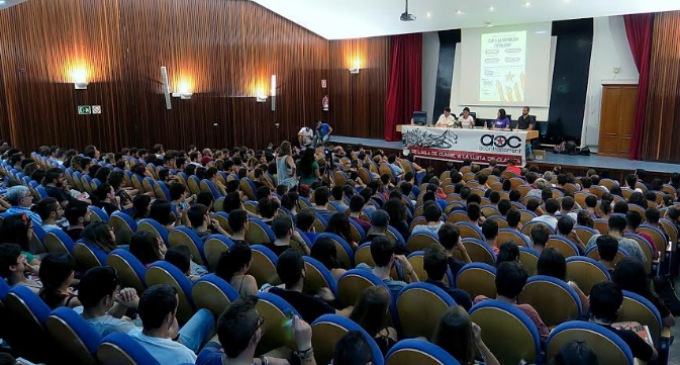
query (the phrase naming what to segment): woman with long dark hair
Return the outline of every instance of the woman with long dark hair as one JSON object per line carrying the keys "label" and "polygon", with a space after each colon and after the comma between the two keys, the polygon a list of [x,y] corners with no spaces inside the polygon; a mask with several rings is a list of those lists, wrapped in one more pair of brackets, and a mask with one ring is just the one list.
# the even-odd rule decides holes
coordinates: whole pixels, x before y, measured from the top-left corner
{"label": "woman with long dark hair", "polygon": [[390,294],[384,287],[374,286],[365,290],[357,302],[349,318],[361,326],[376,342],[384,355],[398,342],[397,333],[395,329],[387,325],[388,312],[390,303]]}
{"label": "woman with long dark hair", "polygon": [[252,259],[252,252],[250,246],[245,243],[241,242],[236,244],[227,251],[221,254],[217,266],[215,270],[215,274],[227,282],[242,296],[247,296],[256,295],[258,290],[257,282],[253,276],[246,274],[251,267]]}
{"label": "woman with long dark hair", "polygon": [[481,330],[479,326],[472,322],[467,312],[460,306],[452,306],[445,312],[435,330],[431,342],[440,347],[446,351],[463,365],[469,365],[480,364],[474,359],[478,352],[484,360],[486,365],[501,365],[485,344],[481,337]]}
{"label": "woman with long dark hair", "polygon": [[75,263],[69,254],[63,253],[59,254],[48,254],[43,260],[40,267],[39,274],[43,287],[39,292],[39,296],[52,310],[62,306],[73,308],[81,305],[76,294],[70,288],[74,281]]}
{"label": "woman with long dark hair", "polygon": [[300,184],[309,185],[319,180],[320,178],[319,166],[316,160],[315,153],[314,149],[310,148],[306,148],[297,164],[297,169],[299,173],[300,177]]}
{"label": "woman with long dark hair", "polygon": [[311,249],[310,256],[320,262],[329,270],[336,281],[346,272],[337,258],[337,249],[333,240],[328,237],[319,237],[314,243]]}
{"label": "woman with long dark hair", "polygon": [[115,237],[112,229],[105,222],[96,222],[88,225],[83,232],[83,238],[85,242],[98,248],[108,254],[118,248],[116,244]]}
{"label": "woman with long dark hair", "polygon": [[26,260],[29,265],[40,265],[40,260],[29,252],[29,242],[33,235],[33,226],[34,224],[31,218],[25,214],[16,214],[5,218],[0,229],[0,244],[7,243],[14,243],[20,246],[22,250],[22,254],[26,255]]}
{"label": "woman with long dark hair", "polygon": [[664,327],[672,327],[676,324],[674,317],[670,311],[663,303],[657,294],[652,291],[649,277],[646,272],[643,264],[637,259],[630,257],[623,257],[617,264],[612,276],[612,281],[618,285],[623,290],[635,293],[649,300],[659,311]]}
{"label": "woman with long dark hair", "polygon": [[382,209],[386,211],[390,218],[390,225],[399,231],[399,233],[403,236],[404,240],[408,240],[410,236],[410,229],[408,225],[405,220],[406,216],[406,207],[400,199],[392,198],[384,204]]}
{"label": "woman with long dark hair", "polygon": [[130,217],[136,221],[138,221],[149,217],[150,211],[151,197],[144,195],[137,195],[133,200],[133,211]]}
{"label": "woman with long dark hair", "polygon": [[566,283],[576,292],[580,299],[584,312],[586,312],[589,307],[589,297],[585,295],[575,282],[567,281],[566,272],[567,272],[566,261],[563,255],[554,248],[545,248],[540,255],[537,265],[537,275],[543,275],[552,277],[560,280]]}
{"label": "woman with long dark hair", "polygon": [[351,225],[348,217],[345,214],[337,213],[332,215],[328,222],[328,225],[325,232],[330,233],[336,234],[342,238],[355,250],[358,246],[357,242],[353,241],[351,233]]}

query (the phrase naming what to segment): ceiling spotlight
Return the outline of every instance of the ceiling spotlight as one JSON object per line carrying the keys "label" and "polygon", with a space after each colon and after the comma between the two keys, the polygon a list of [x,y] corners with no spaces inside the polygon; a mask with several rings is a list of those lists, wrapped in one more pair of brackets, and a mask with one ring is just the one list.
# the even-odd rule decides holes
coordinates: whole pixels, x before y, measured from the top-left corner
{"label": "ceiling spotlight", "polygon": [[456,13],[457,15],[461,15],[464,13],[460,10],[457,10]]}
{"label": "ceiling spotlight", "polygon": [[527,2],[524,3],[524,7],[527,8],[529,8],[531,5],[531,3],[527,1]]}
{"label": "ceiling spotlight", "polygon": [[429,12],[427,12],[426,16],[427,18],[431,18],[431,13]]}
{"label": "ceiling spotlight", "polygon": [[488,10],[491,12],[495,11],[494,10],[494,8],[492,4],[491,6],[489,6]]}

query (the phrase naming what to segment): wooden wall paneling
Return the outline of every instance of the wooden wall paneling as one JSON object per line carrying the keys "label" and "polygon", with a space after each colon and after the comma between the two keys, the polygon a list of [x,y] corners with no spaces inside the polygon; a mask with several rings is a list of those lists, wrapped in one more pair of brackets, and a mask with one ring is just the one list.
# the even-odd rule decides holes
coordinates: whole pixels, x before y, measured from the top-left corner
{"label": "wooden wall paneling", "polygon": [[[268,144],[294,138],[302,125],[322,116],[321,98],[324,94],[320,80],[328,77],[329,49],[327,40],[250,1],[238,0],[147,0],[143,1],[51,0],[34,0],[0,11],[0,72],[2,76],[4,114],[0,114],[0,132],[3,138],[9,133],[14,144],[28,150],[47,144],[81,148],[92,142],[106,151],[134,145],[148,147],[160,141],[168,148],[183,148],[190,144],[218,147],[244,145],[262,148]],[[171,89],[177,90],[182,79],[188,81],[194,94],[191,100],[173,99],[173,110],[166,110],[161,81],[160,66],[168,67]],[[256,103],[254,95],[259,86],[269,95],[271,74],[278,75],[277,109],[272,114],[269,103]],[[69,65],[87,67],[90,84],[87,90],[76,91],[68,75]],[[102,105],[104,114],[98,116],[77,116],[76,108],[78,104]]]}
{"label": "wooden wall paneling", "polygon": [[[330,57],[329,84],[330,110],[326,116],[334,128],[334,133],[340,135],[380,139],[384,138],[385,109],[391,62],[391,37],[375,37],[371,38],[330,41],[329,50]],[[354,67],[354,63],[357,58],[361,61],[361,69],[359,74],[350,74],[349,69]]]}
{"label": "wooden wall paneling", "polygon": [[680,11],[659,13],[655,18],[651,57],[645,124],[643,136],[642,159],[659,161],[680,162],[680,103]]}

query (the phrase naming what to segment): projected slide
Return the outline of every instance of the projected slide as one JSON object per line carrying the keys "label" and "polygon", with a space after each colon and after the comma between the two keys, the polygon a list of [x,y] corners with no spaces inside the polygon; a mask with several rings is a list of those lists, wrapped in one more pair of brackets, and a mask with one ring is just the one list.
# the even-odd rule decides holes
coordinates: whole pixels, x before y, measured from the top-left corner
{"label": "projected slide", "polygon": [[527,31],[510,31],[512,32],[492,33],[481,34],[481,64],[480,87],[480,102],[525,102],[525,86]]}

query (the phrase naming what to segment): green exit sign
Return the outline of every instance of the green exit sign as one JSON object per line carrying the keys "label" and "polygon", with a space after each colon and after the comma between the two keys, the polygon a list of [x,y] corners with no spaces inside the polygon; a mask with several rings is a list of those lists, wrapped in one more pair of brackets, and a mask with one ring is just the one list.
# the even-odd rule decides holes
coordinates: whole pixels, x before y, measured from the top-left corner
{"label": "green exit sign", "polygon": [[92,114],[92,110],[91,106],[87,105],[80,105],[82,106],[78,106],[78,114],[81,115],[88,115]]}

